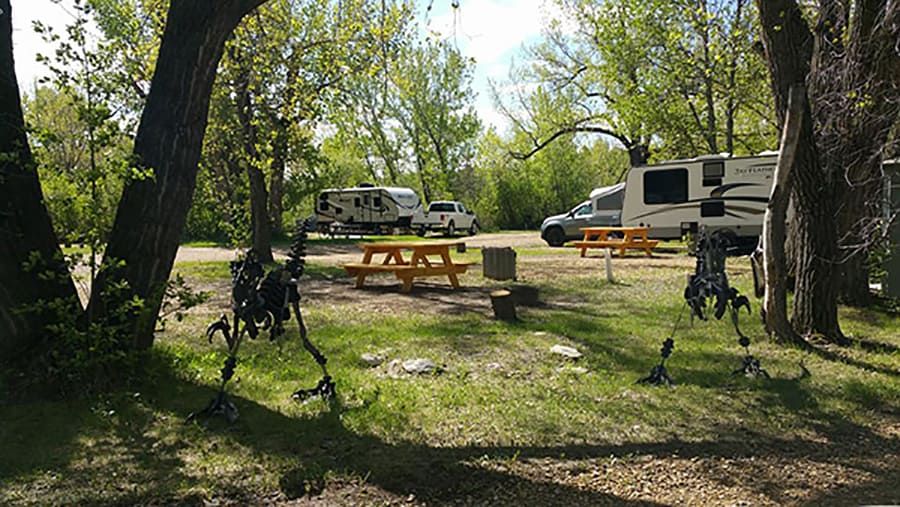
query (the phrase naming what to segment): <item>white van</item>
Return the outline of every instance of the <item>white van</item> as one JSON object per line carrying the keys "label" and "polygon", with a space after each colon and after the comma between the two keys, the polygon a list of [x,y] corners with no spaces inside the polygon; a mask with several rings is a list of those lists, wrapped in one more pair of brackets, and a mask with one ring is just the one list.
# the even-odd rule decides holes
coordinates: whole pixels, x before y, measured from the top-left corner
{"label": "white van", "polygon": [[422,212],[422,203],[416,192],[409,188],[399,187],[377,187],[363,184],[358,187],[339,189],[326,189],[321,192],[316,204],[316,216],[319,232],[340,234],[347,233],[357,234],[369,233],[374,234],[389,233],[395,228],[409,227],[413,215]]}
{"label": "white van", "polygon": [[696,233],[700,225],[704,225],[708,231],[723,230],[735,243],[754,243],[762,231],[763,220],[771,189],[777,157],[776,151],[755,156],[733,157],[725,155],[713,155],[632,168],[628,173],[622,213],[623,226],[649,227],[648,237],[663,239],[682,238],[687,232]]}

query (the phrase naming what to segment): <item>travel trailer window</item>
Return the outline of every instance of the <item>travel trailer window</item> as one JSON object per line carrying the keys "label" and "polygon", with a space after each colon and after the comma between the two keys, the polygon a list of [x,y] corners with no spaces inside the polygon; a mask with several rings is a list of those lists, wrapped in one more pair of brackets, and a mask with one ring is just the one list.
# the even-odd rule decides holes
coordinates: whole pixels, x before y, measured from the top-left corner
{"label": "travel trailer window", "polygon": [[361,206],[360,199],[359,197],[355,197],[354,200],[354,206],[358,208]]}
{"label": "travel trailer window", "polygon": [[645,172],[643,180],[644,186],[644,204],[665,204],[686,202],[688,198],[688,171],[684,168],[672,169]]}
{"label": "travel trailer window", "polygon": [[375,196],[373,199],[373,206],[376,208],[381,208],[382,203],[381,201],[381,197],[379,196]]}
{"label": "travel trailer window", "polygon": [[724,176],[724,161],[718,161],[714,162],[703,163],[703,187],[714,186],[720,186],[722,183],[722,179]]}

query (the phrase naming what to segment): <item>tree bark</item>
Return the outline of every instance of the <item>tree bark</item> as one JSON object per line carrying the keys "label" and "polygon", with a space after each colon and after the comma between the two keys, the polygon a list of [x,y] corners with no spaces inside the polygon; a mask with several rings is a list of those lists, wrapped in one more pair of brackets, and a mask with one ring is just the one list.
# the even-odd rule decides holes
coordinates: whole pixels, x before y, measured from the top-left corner
{"label": "tree bark", "polygon": [[791,171],[796,153],[806,101],[806,90],[802,82],[791,87],[788,101],[789,107],[785,119],[779,154],[774,176],[774,181],[766,211],[763,227],[763,249],[765,280],[765,290],[763,302],[766,328],[770,335],[774,335],[778,340],[795,343],[803,343],[802,339],[795,333],[788,320],[786,295],[787,289],[786,255],[784,245],[786,237],[786,218],[792,184]]}
{"label": "tree bark", "polygon": [[[834,266],[838,233],[833,219],[837,212],[834,176],[826,170],[820,161],[812,120],[801,123],[793,167],[794,183],[793,187],[794,217],[791,225],[796,266],[795,294],[792,321],[794,329],[802,335],[818,334],[837,341],[844,340],[837,319],[837,289]],[[795,0],[757,0],[766,58],[769,65],[779,125],[784,125],[791,85],[808,81],[813,60],[814,38]],[[813,118],[808,103],[803,110],[804,117]]]}
{"label": "tree bark", "polygon": [[[882,151],[900,114],[900,50],[896,47],[900,36],[900,3],[874,0],[857,2],[853,23],[849,23],[850,36],[846,51],[834,52],[835,69],[827,74],[836,84],[827,104],[839,107],[840,111],[830,111],[835,125],[827,131],[830,141],[836,144],[843,142],[848,146],[828,157],[841,165],[835,169],[843,175],[839,180],[840,194],[843,198],[838,221],[841,255],[840,271],[841,275],[840,301],[862,307],[870,302],[868,256],[878,237],[878,228],[882,190]],[[844,18],[850,14],[839,12]]]}
{"label": "tree bark", "polygon": [[[251,69],[244,67],[240,75],[237,93],[237,115],[241,126],[244,156],[242,159],[245,165],[249,183],[252,236],[252,242],[253,248],[261,262],[273,262],[274,258],[272,252],[272,228],[269,215],[269,196],[266,185],[265,176],[260,167],[262,160],[257,144],[256,128],[253,122],[254,113],[252,96],[249,86]],[[244,64],[240,57],[235,56],[239,66]]]}
{"label": "tree bark", "polygon": [[[95,308],[94,315],[113,320],[119,305],[133,297],[141,298],[145,303],[138,315],[128,315],[121,323],[130,331],[123,343],[123,347],[143,349],[152,346],[155,323],[167,281],[171,271],[191,202],[206,125],[212,87],[225,41],[245,14],[266,0],[171,0],[156,68],[135,141],[134,151],[136,168],[153,170],[153,178],[131,180],[125,187],[110,236],[103,267],[92,289],[90,305]],[[111,297],[107,289],[117,282],[127,282],[128,291]],[[124,265],[116,269],[114,261],[123,261]]]}
{"label": "tree bark", "polygon": [[275,128],[271,168],[269,192],[269,216],[273,234],[284,234],[283,221],[284,203],[284,180],[286,168],[286,162],[288,154],[287,125],[283,124],[284,120],[276,119]]}
{"label": "tree bark", "polygon": [[[13,57],[12,40],[11,6],[9,0],[0,0],[0,358],[13,357],[35,347],[46,346],[46,335],[43,331],[46,321],[58,322],[59,318],[51,311],[38,311],[35,305],[39,302],[64,301],[64,305],[60,311],[80,313],[81,309],[74,284],[65,263],[46,207],[26,135]],[[25,264],[35,260],[34,269],[24,269]]]}

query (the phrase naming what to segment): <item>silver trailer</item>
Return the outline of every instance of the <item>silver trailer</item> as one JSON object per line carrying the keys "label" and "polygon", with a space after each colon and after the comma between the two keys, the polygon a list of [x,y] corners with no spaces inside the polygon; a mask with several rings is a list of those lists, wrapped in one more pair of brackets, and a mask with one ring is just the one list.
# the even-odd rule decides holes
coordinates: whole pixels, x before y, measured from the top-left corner
{"label": "silver trailer", "polygon": [[678,239],[689,233],[696,233],[702,224],[708,231],[723,230],[737,244],[754,244],[761,233],[764,215],[771,189],[777,157],[777,153],[764,153],[757,156],[737,157],[713,155],[632,168],[627,175],[622,213],[622,225],[633,227],[649,227],[648,237],[662,239]]}
{"label": "silver trailer", "polygon": [[416,192],[409,188],[399,187],[381,187],[362,185],[358,187],[339,189],[326,189],[320,193],[316,203],[316,218],[319,232],[334,234],[389,234],[396,228],[409,228],[413,215],[422,212],[422,203]]}

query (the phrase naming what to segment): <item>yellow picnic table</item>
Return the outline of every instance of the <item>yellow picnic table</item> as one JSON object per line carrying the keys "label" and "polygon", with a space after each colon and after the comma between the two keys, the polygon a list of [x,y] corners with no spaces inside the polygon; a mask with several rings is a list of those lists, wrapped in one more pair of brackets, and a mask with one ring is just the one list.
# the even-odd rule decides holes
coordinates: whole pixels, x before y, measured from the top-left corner
{"label": "yellow picnic table", "polygon": [[[349,275],[356,276],[356,288],[362,288],[367,275],[375,273],[392,273],[402,281],[402,292],[410,292],[414,278],[428,276],[447,276],[454,289],[459,287],[457,274],[465,272],[470,263],[454,262],[450,256],[450,248],[465,243],[461,241],[444,241],[436,242],[414,241],[410,242],[400,241],[380,242],[361,243],[357,245],[365,251],[360,263],[346,263],[342,265]],[[373,262],[373,257],[384,253],[384,259]],[[404,257],[404,252],[412,252],[408,259]]]}
{"label": "yellow picnic table", "polygon": [[628,249],[635,249],[644,250],[645,254],[652,257],[652,249],[658,245],[659,240],[651,240],[647,239],[648,227],[586,227],[580,229],[584,234],[583,240],[573,242],[573,246],[581,249],[581,257],[584,257],[588,248],[611,248],[617,250],[620,257],[624,257]]}

